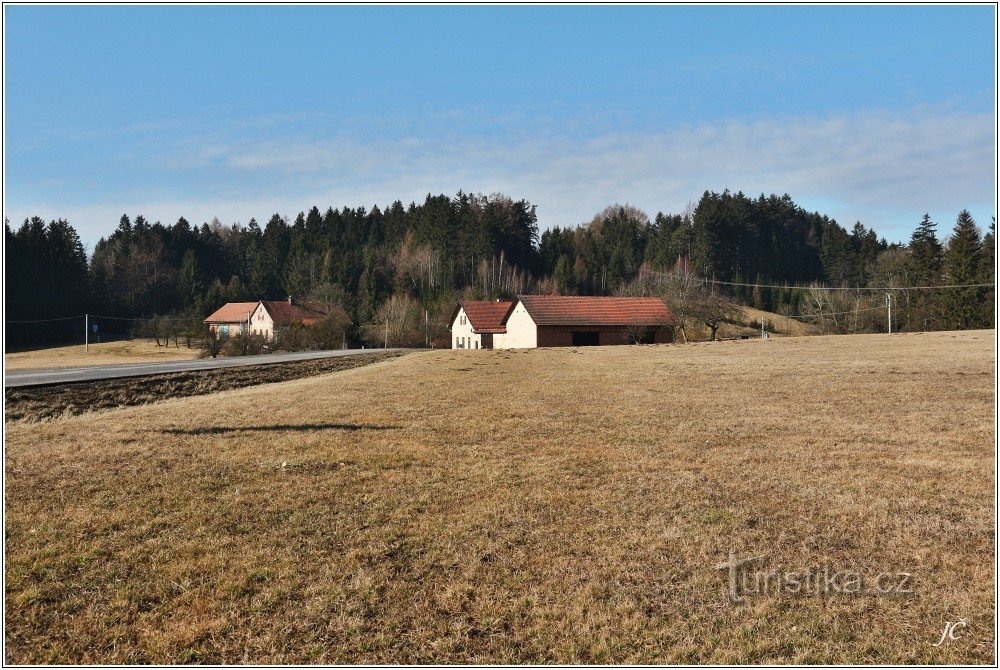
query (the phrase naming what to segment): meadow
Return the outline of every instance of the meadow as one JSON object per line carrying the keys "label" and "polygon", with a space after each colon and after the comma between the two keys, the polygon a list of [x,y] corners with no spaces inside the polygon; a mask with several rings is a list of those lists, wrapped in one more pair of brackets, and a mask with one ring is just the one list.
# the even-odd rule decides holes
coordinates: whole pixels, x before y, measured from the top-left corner
{"label": "meadow", "polygon": [[157,346],[154,340],[137,339],[95,343],[91,343],[88,350],[84,343],[4,353],[5,368],[12,370],[47,368],[61,368],[134,363],[147,363],[165,361],[189,360],[198,357],[198,347],[187,348],[182,342],[179,346]]}
{"label": "meadow", "polygon": [[[995,330],[948,333],[806,337],[673,345],[492,351],[425,351],[319,376],[38,421],[6,422],[6,662],[25,663],[995,663]],[[760,557],[754,569],[786,573],[820,568],[861,574],[868,584],[879,575],[908,575],[906,589],[892,592],[745,592],[733,603],[720,565],[731,557]],[[936,646],[946,621],[965,620],[961,634]]]}

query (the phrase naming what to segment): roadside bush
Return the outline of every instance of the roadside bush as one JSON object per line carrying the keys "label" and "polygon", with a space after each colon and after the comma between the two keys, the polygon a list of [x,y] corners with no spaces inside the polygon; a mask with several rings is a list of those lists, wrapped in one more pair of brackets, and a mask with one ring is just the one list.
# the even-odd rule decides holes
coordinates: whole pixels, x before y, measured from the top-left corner
{"label": "roadside bush", "polygon": [[265,339],[261,336],[241,332],[228,338],[223,349],[226,354],[232,356],[244,356],[261,354],[264,351]]}
{"label": "roadside bush", "polygon": [[332,315],[307,328],[305,332],[307,342],[311,347],[323,350],[336,349],[343,347],[346,339],[346,331],[350,325],[350,321],[341,309],[339,314]]}
{"label": "roadside bush", "polygon": [[300,351],[309,348],[309,336],[306,327],[299,323],[295,323],[277,332],[273,344],[273,349],[281,351]]}
{"label": "roadside bush", "polygon": [[206,328],[204,332],[202,346],[199,351],[198,358],[216,358],[221,354],[226,343],[226,338],[221,336],[214,330],[210,328]]}

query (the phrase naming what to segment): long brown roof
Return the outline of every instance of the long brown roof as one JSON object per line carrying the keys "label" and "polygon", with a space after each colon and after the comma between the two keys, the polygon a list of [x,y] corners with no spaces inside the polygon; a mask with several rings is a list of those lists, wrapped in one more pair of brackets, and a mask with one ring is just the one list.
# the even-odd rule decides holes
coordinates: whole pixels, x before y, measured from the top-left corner
{"label": "long brown roof", "polygon": [[291,304],[287,301],[261,301],[276,325],[286,325],[294,323],[302,323],[306,325],[313,325],[327,315],[320,309],[309,305],[297,304]]}
{"label": "long brown roof", "polygon": [[584,296],[522,295],[518,297],[536,325],[601,326],[609,325],[634,326],[675,325],[679,322],[663,301],[657,298],[633,298]]}
{"label": "long brown roof", "polygon": [[[505,333],[506,329],[503,320],[513,304],[512,301],[461,301],[458,306],[464,310],[475,333]],[[451,321],[454,322],[454,314]]]}
{"label": "long brown roof", "polygon": [[225,304],[204,320],[205,323],[233,323],[246,322],[250,313],[255,310],[259,302],[233,302]]}

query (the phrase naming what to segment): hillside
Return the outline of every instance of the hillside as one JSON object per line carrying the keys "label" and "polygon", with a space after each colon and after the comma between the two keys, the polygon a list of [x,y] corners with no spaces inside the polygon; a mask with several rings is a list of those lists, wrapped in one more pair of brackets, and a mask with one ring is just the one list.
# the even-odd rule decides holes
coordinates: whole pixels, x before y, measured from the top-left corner
{"label": "hillside", "polygon": [[[720,326],[717,335],[719,339],[737,338],[741,336],[760,337],[760,319],[766,319],[766,329],[770,337],[779,336],[795,336],[818,335],[822,334],[821,328],[804,321],[783,316],[779,314],[741,305],[734,305],[732,316]],[[697,323],[695,327],[686,329],[690,341],[709,340],[710,333],[707,327]]]}

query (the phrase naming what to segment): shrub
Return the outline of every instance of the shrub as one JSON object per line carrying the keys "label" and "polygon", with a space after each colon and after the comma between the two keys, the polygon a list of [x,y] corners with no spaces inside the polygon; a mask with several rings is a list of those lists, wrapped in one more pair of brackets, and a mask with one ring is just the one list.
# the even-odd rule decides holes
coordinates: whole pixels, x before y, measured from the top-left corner
{"label": "shrub", "polygon": [[323,319],[306,330],[306,340],[310,346],[320,349],[336,349],[342,347],[346,338],[346,331],[351,322],[341,309],[339,314],[334,314]]}
{"label": "shrub", "polygon": [[241,332],[237,334],[229,337],[225,343],[224,350],[227,355],[236,356],[242,356],[255,355],[263,353],[265,342],[262,336]]}
{"label": "shrub", "polygon": [[203,343],[199,353],[199,358],[216,358],[223,350],[227,338],[218,334],[214,329],[206,328],[203,338]]}

